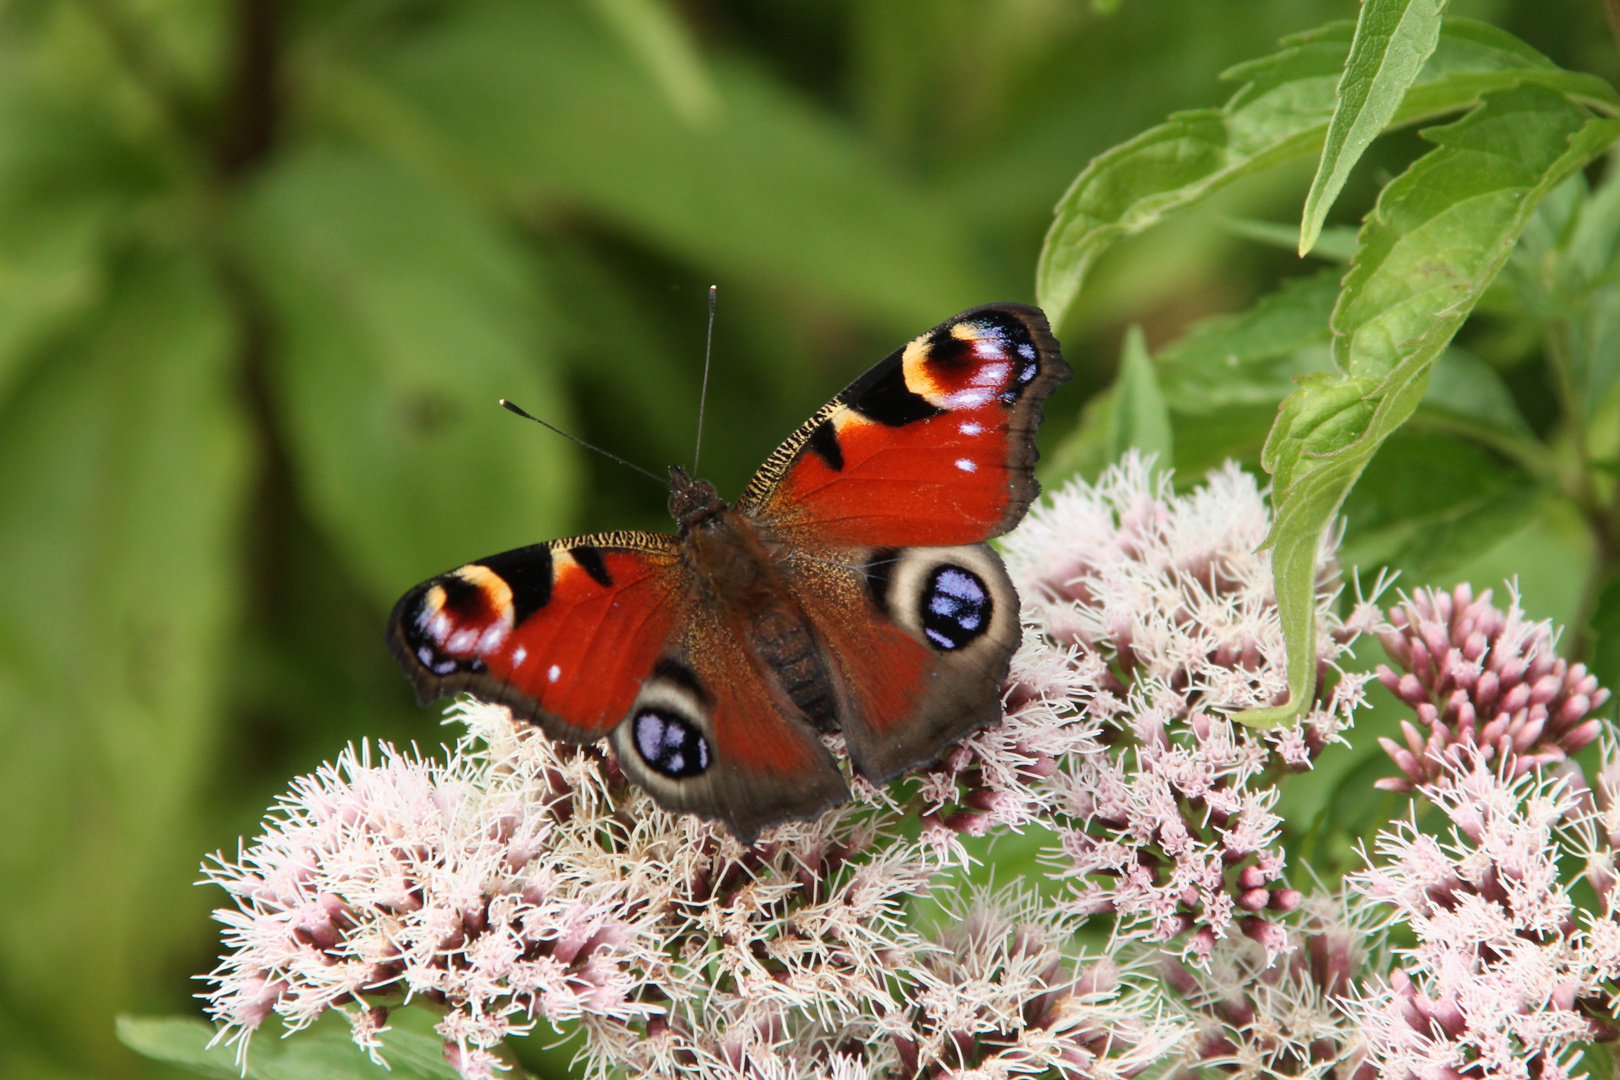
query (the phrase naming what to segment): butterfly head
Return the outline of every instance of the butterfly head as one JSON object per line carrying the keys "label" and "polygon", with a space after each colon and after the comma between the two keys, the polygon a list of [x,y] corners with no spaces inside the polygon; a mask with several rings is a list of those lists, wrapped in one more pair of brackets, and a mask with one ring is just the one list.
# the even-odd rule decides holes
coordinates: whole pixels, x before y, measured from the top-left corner
{"label": "butterfly head", "polygon": [[718,516],[728,509],[727,504],[720,498],[714,485],[706,480],[694,479],[680,466],[670,466],[671,492],[669,502],[670,512],[679,525],[681,536],[707,521]]}

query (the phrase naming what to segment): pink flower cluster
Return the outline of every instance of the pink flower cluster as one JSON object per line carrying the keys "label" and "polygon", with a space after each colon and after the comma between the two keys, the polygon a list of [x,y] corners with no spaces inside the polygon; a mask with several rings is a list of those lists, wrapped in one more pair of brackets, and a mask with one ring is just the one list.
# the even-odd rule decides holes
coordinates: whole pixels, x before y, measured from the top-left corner
{"label": "pink flower cluster", "polygon": [[1395,951],[1400,966],[1356,1001],[1353,1008],[1381,1077],[1476,1077],[1506,1080],[1557,1080],[1571,1076],[1580,1056],[1575,1044],[1617,1035],[1613,1022],[1613,982],[1620,973],[1620,921],[1608,897],[1598,913],[1578,908],[1560,861],[1612,862],[1612,852],[1591,827],[1590,801],[1574,773],[1555,777],[1537,770],[1517,775],[1512,760],[1488,761],[1482,749],[1445,759],[1438,779],[1418,789],[1450,822],[1444,839],[1420,830],[1414,817],[1380,833],[1368,867],[1346,881],[1370,905],[1409,928],[1417,945]]}
{"label": "pink flower cluster", "polygon": [[1271,963],[1257,943],[1240,939],[1220,943],[1205,968],[1192,968],[1165,954],[1160,963],[1165,986],[1179,997],[1196,1032],[1181,1048],[1181,1069],[1240,1076],[1285,1076],[1308,1080],[1372,1080],[1375,1071],[1355,1021],[1346,1006],[1356,980],[1369,967],[1382,968],[1383,955],[1368,956],[1368,946],[1378,940],[1365,910],[1357,910],[1338,893],[1319,893],[1307,898],[1289,921],[1299,947]]}
{"label": "pink flower cluster", "polygon": [[[332,1009],[348,1015],[356,1042],[381,1059],[391,1010],[419,1000],[434,1005],[447,1056],[466,1078],[491,1077],[508,1061],[505,1040],[544,1019],[578,1024],[586,1073],[717,1080],[1017,1077],[1117,1080],[1162,1073],[1352,1080],[1559,1080],[1574,1066],[1577,1041],[1609,1036],[1620,969],[1620,761],[1612,744],[1591,791],[1567,756],[1599,736],[1604,689],[1552,654],[1553,630],[1469,594],[1418,592],[1388,618],[1369,601],[1338,618],[1330,543],[1317,597],[1319,696],[1292,726],[1257,732],[1232,717],[1286,696],[1284,648],[1263,541],[1271,524],[1258,485],[1233,466],[1183,495],[1133,456],[1092,484],[1066,484],[1006,542],[1006,558],[1025,602],[1025,638],[1004,689],[1005,721],[962,742],[932,769],[882,792],[853,779],[856,800],[812,821],[776,827],[746,850],[722,826],[662,811],[598,749],[557,745],[495,706],[464,702],[451,714],[466,730],[444,763],[388,749],[353,751],[292,786],[252,845],[207,872],[234,902],[219,912],[228,949],[206,997],[223,1039],[240,1043],[273,1012],[294,1030]],[[1420,793],[1451,822],[1445,841],[1406,821],[1383,833],[1347,899],[1329,891],[1306,897],[1286,882],[1276,787],[1343,739],[1370,677],[1338,669],[1356,634],[1376,629],[1401,673],[1378,676],[1419,713],[1403,747],[1385,743],[1404,776],[1381,785]],[[1057,896],[966,887],[970,835],[1026,831],[1061,881]],[[1602,910],[1580,911],[1559,866],[1581,863]],[[1405,924],[1417,945],[1390,953],[1383,939],[1392,925]],[[1110,944],[1099,958],[1076,947],[1080,931]],[[938,926],[919,918],[921,900],[951,912]]]}
{"label": "pink flower cluster", "polygon": [[368,746],[343,752],[338,762],[298,781],[267,820],[264,835],[233,862],[217,857],[207,876],[230,893],[238,906],[217,911],[230,953],[212,975],[209,1007],[229,1040],[242,1039],[274,1011],[296,1030],[334,1007],[347,1011],[357,1041],[375,1056],[389,1003],[418,998],[446,1010],[439,1028],[464,1074],[482,1075],[499,1066],[494,1051],[508,1034],[529,1030],[538,1014],[560,1021],[589,1014],[629,1021],[654,1011],[636,998],[641,972],[655,956],[650,883],[569,864],[578,847],[565,841],[570,821],[595,819],[608,796],[597,770],[584,754],[510,758],[500,770],[464,748],[443,765],[384,747],[375,762]]}
{"label": "pink flower cluster", "polygon": [[1451,592],[1419,590],[1390,612],[1391,625],[1379,638],[1402,673],[1380,664],[1377,677],[1395,695],[1416,710],[1418,725],[1402,721],[1406,746],[1384,737],[1379,740],[1403,775],[1378,781],[1379,787],[1404,793],[1436,780],[1475,750],[1487,761],[1511,762],[1510,775],[1522,776],[1539,767],[1552,766],[1596,740],[1601,722],[1590,715],[1610,697],[1581,663],[1571,666],[1554,653],[1555,634],[1549,622],[1529,622],[1515,600],[1505,613],[1491,604],[1489,589],[1476,600],[1466,583]]}
{"label": "pink flower cluster", "polygon": [[1140,987],[1104,980],[1062,953],[1052,914],[1004,916],[995,901],[980,906],[971,956],[910,924],[908,904],[928,893],[947,865],[934,842],[900,835],[901,809],[877,791],[816,821],[779,827],[746,850],[723,827],[659,810],[595,751],[561,746],[513,722],[505,709],[471,702],[456,710],[469,732],[444,765],[383,748],[375,762],[364,747],[298,782],[266,821],[263,835],[234,860],[217,859],[209,874],[237,903],[218,912],[228,949],[206,998],[225,1039],[240,1043],[273,1011],[295,1030],[332,1008],[348,1014],[356,1042],[380,1058],[390,1009],[419,1000],[437,1006],[447,1056],[466,1077],[486,1077],[503,1068],[501,1043],[543,1018],[581,1023],[590,1074],[736,1078],[766,1076],[865,1077],[902,1066],[933,1075],[994,1058],[1002,1076],[1061,1069],[1074,1077],[1123,1078],[1141,1071],[1179,1037],[1180,1029],[1148,1020]]}
{"label": "pink flower cluster", "polygon": [[[1234,724],[1230,714],[1286,699],[1285,654],[1267,554],[1259,551],[1270,526],[1264,500],[1254,480],[1234,466],[1212,474],[1205,486],[1180,496],[1140,458],[1131,457],[1092,485],[1070,483],[1033,512],[1006,544],[1008,562],[1038,636],[1025,663],[1015,670],[1010,710],[1067,696],[1090,722],[1086,737],[1107,750],[1070,752],[1039,784],[1043,821],[1060,835],[1063,872],[1074,880],[1073,908],[1084,914],[1112,913],[1126,934],[1177,946],[1193,963],[1206,963],[1218,942],[1234,931],[1255,939],[1272,959],[1288,944],[1280,917],[1299,905],[1300,894],[1283,883],[1274,782],[1280,774],[1303,769],[1347,728],[1366,677],[1346,673],[1294,726],[1262,733]],[[1334,583],[1329,577],[1320,597],[1318,657],[1325,673],[1355,635],[1333,613]],[[1066,689],[1050,695],[1031,689],[1066,678],[1090,686],[1084,697]]]}
{"label": "pink flower cluster", "polygon": [[[935,948],[922,958],[904,1029],[894,1030],[899,1075],[927,1077],[1093,1076],[1134,1077],[1156,1064],[1185,1038],[1185,1029],[1153,1015],[1158,1006],[1146,986],[1130,982],[1108,958],[1078,965],[1068,954],[1066,927],[1055,927],[1034,898],[1010,893],[978,897],[935,938]],[[1008,1002],[1019,1002],[1017,1012],[1005,1011]]]}

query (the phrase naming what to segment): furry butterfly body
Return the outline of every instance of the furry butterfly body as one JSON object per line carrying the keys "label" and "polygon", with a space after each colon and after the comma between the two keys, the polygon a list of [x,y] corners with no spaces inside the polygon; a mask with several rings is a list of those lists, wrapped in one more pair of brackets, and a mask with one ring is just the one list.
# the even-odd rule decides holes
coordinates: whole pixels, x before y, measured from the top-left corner
{"label": "furry butterfly body", "polygon": [[1034,434],[1044,397],[1071,374],[1039,309],[998,303],[966,311],[917,338],[850,385],[771,454],[734,506],[723,501],[712,485],[671,468],[671,509],[679,534],[607,533],[537,544],[470,563],[416,586],[399,601],[389,621],[387,641],[424,702],[461,691],[504,704],[557,739],[587,743],[608,737],[624,773],[666,807],[724,820],[746,844],[768,825],[815,814],[849,797],[846,784],[820,734],[841,731],[854,770],[878,785],[937,759],[946,747],[1000,717],[999,688],[1019,639],[1018,598],[999,558],[984,541],[1015,526],[1036,494]]}

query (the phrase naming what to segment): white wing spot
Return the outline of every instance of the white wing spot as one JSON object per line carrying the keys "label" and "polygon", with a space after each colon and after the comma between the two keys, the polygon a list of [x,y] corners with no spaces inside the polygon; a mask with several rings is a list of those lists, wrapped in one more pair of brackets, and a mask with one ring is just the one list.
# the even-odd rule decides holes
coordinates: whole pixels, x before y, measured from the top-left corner
{"label": "white wing spot", "polygon": [[963,421],[959,427],[959,432],[965,435],[976,435],[984,432],[984,427],[980,424],[970,421]]}
{"label": "white wing spot", "polygon": [[514,667],[522,665],[527,657],[527,653],[526,648],[520,646],[513,652],[512,661]]}
{"label": "white wing spot", "polygon": [[971,473],[976,471],[976,464],[970,459],[966,458],[956,459],[955,464],[957,468],[965,472]]}
{"label": "white wing spot", "polygon": [[552,683],[557,682],[561,674],[561,670],[559,665],[554,664],[549,667],[547,674],[548,681]]}

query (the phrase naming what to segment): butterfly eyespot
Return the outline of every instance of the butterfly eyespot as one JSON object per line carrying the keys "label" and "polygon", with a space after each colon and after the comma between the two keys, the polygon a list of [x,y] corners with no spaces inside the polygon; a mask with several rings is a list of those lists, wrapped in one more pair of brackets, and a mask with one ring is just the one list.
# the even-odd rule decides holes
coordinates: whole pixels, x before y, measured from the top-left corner
{"label": "butterfly eyespot", "polygon": [[918,614],[924,635],[935,648],[944,651],[954,651],[967,645],[984,634],[992,623],[993,599],[982,577],[962,566],[946,563],[936,567],[930,572],[920,593]]}
{"label": "butterfly eyespot", "polygon": [[697,729],[684,718],[669,710],[660,708],[644,708],[633,717],[632,732],[635,748],[645,763],[656,772],[671,778],[686,778],[700,775],[708,770],[711,759],[709,744]]}
{"label": "butterfly eyespot", "polygon": [[481,567],[471,566],[436,579],[417,594],[409,616],[400,623],[405,643],[426,670],[439,677],[486,671],[483,657],[501,645],[510,629],[507,619],[510,592],[500,580]]}

